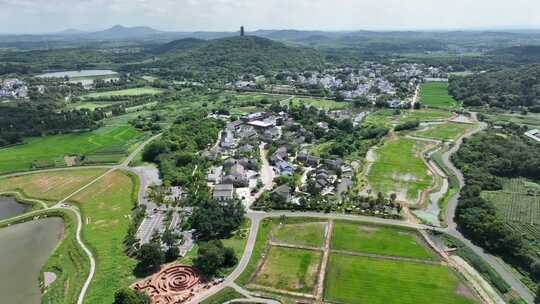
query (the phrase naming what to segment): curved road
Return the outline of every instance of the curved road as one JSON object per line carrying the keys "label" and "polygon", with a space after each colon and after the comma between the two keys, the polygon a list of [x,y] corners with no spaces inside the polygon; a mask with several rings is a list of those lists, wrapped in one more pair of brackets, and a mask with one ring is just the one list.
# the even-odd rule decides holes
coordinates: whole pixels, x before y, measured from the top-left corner
{"label": "curved road", "polygon": [[[448,227],[444,232],[458,239],[471,249],[476,254],[481,257],[513,288],[527,303],[532,304],[534,303],[534,293],[510,272],[501,261],[492,255],[484,251],[484,249],[474,244],[462,235],[457,229],[457,224],[454,219],[455,213],[460,195],[459,190],[449,201],[447,209],[446,216]],[[458,151],[462,143],[464,138],[471,136],[487,128],[487,124],[483,122],[480,122],[480,127],[467,133],[459,139],[456,143],[450,150],[443,154],[442,160],[445,165],[457,178],[459,182],[459,189],[463,188],[465,184],[465,180],[460,170],[458,170],[450,160],[452,154]],[[476,120],[476,114],[472,113],[475,120]]]}
{"label": "curved road", "polygon": [[[235,270],[227,277],[223,283],[212,288],[192,299],[188,304],[196,304],[210,297],[221,290],[226,287],[231,287],[243,294],[251,295],[251,293],[240,287],[234,282],[246,268],[251,257],[254,248],[260,221],[268,217],[278,217],[282,216],[295,217],[311,217],[333,219],[343,219],[385,224],[437,231],[449,234],[461,241],[499,273],[504,280],[529,304],[534,304],[534,294],[523,284],[517,279],[494,257],[486,252],[480,247],[473,244],[467,239],[456,229],[457,225],[454,220],[454,215],[459,197],[459,191],[455,196],[450,199],[446,216],[448,223],[448,228],[438,228],[404,221],[394,220],[363,216],[356,216],[340,214],[329,214],[310,212],[260,212],[248,210],[247,217],[251,219],[251,229],[244,253]],[[464,138],[469,137],[483,130],[488,126],[481,121],[480,127],[468,132],[459,138],[454,146],[443,155],[443,162],[458,178],[461,190],[465,183],[462,173],[451,163],[450,158],[452,154],[459,150]],[[473,117],[476,122],[476,114],[472,113]]]}
{"label": "curved road", "polygon": [[[32,200],[41,204],[45,208],[4,220],[6,221],[41,213],[47,210],[60,209],[68,210],[72,212],[76,215],[77,221],[76,239],[79,245],[88,257],[90,262],[90,268],[88,276],[84,283],[78,298],[77,304],[83,304],[84,298],[95,273],[96,263],[95,259],[91,251],[82,240],[81,234],[83,223],[80,213],[76,207],[70,206],[63,204],[68,200],[79,193],[83,191],[95,183],[108,174],[118,169],[128,170],[139,175],[138,172],[129,168],[129,164],[146,145],[157,138],[161,136],[161,133],[151,137],[139,145],[120,165],[112,166],[99,166],[77,167],[61,168],[40,170],[9,174],[1,176],[1,178],[18,176],[39,173],[81,169],[90,168],[108,168],[109,170],[97,177],[59,201],[53,207],[48,207],[44,202],[37,200]],[[140,191],[143,192],[145,188],[141,187]],[[141,178],[141,184],[143,181]]]}
{"label": "curved road", "polygon": [[[244,302],[275,304],[280,302],[268,299],[260,298],[239,286],[234,282],[246,268],[253,252],[260,223],[264,218],[285,216],[290,217],[308,217],[332,219],[342,219],[400,226],[444,232],[458,239],[466,245],[498,272],[505,281],[529,304],[534,304],[534,294],[508,271],[497,259],[469,241],[456,229],[457,225],[454,220],[454,215],[459,197],[459,193],[450,199],[447,210],[448,228],[444,229],[403,221],[362,216],[339,214],[330,214],[310,212],[263,212],[248,210],[247,217],[251,219],[251,229],[242,258],[233,272],[225,279],[223,283],[213,287],[191,299],[188,303],[195,304],[205,300],[226,287],[230,287],[247,297]],[[140,191],[144,194],[144,177],[136,170],[129,169],[129,164],[146,145],[162,134],[157,134],[141,144],[119,165],[111,167],[105,166],[95,166],[86,168],[110,168],[107,172],[87,184],[59,202],[53,208],[62,208],[65,201],[92,185],[104,176],[117,169],[126,169],[142,177]],[[77,240],[89,258],[91,266],[89,275],[81,291],[77,304],[82,304],[87,290],[95,271],[95,260],[91,252],[81,239],[82,221],[80,214],[75,208],[68,207],[67,209],[75,213],[78,219]],[[465,183],[462,173],[450,162],[451,155],[457,151],[465,138],[483,130],[488,126],[484,123],[480,123],[480,127],[465,134],[457,140],[455,145],[443,155],[443,162],[459,180],[460,190]],[[10,174],[1,177],[8,177],[43,172],[80,169],[86,167],[70,167],[72,168],[52,169]]]}

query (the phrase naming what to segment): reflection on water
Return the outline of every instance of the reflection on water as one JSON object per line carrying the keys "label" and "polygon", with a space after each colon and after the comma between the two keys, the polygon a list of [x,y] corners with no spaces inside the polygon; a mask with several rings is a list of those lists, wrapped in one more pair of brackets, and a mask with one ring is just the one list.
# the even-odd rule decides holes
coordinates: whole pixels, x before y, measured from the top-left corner
{"label": "reflection on water", "polygon": [[64,227],[62,218],[47,218],[15,225],[0,229],[0,303],[10,303],[39,304],[41,301],[41,292],[39,286],[39,280],[40,270],[59,242],[62,238]]}
{"label": "reflection on water", "polygon": [[61,78],[66,77],[66,76],[71,78],[76,77],[82,77],[101,76],[114,75],[118,74],[114,71],[110,70],[83,70],[79,71],[70,71],[56,72],[41,74],[36,77],[45,78]]}
{"label": "reflection on water", "polygon": [[0,220],[1,220],[13,217],[21,214],[24,213],[30,209],[31,209],[31,206],[27,204],[22,204],[16,201],[15,198],[11,197],[4,196],[0,196]]}

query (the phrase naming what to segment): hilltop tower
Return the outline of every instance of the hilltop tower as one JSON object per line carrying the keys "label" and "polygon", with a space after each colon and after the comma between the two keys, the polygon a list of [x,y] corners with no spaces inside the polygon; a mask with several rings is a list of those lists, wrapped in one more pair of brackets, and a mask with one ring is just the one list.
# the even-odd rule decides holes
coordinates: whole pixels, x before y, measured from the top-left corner
{"label": "hilltop tower", "polygon": [[241,26],[240,29],[240,35],[241,37],[245,36],[244,26]]}

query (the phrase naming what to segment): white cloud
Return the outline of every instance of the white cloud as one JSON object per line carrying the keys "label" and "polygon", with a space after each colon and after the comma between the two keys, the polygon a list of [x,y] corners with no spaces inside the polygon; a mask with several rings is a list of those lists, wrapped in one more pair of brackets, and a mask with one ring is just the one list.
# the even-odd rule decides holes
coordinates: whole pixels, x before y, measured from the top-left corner
{"label": "white cloud", "polygon": [[283,29],[287,28],[333,30],[381,29],[443,29],[466,28],[515,27],[540,27],[540,1],[532,0],[457,0],[451,1],[427,0],[234,0],[0,0],[0,32],[40,32],[61,30],[65,28],[102,29],[115,24],[136,25],[149,25],[160,29],[182,31],[204,30],[223,31],[235,30],[242,23],[249,29]]}

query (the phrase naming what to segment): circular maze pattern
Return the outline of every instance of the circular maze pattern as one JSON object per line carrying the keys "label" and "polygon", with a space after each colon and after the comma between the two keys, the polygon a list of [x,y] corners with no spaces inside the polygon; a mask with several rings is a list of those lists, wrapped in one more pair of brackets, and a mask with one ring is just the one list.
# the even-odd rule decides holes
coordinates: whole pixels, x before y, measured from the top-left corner
{"label": "circular maze pattern", "polygon": [[200,282],[199,276],[193,268],[188,266],[177,265],[167,268],[163,270],[155,277],[152,280],[153,285],[161,292],[181,292],[191,288]]}
{"label": "circular maze pattern", "polygon": [[133,286],[134,290],[144,291],[150,296],[152,304],[178,304],[183,303],[191,298],[199,287],[195,286],[201,283],[200,275],[190,266],[177,265],[163,269],[157,274],[142,282],[135,283]]}

